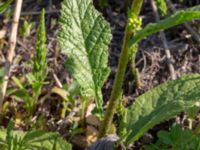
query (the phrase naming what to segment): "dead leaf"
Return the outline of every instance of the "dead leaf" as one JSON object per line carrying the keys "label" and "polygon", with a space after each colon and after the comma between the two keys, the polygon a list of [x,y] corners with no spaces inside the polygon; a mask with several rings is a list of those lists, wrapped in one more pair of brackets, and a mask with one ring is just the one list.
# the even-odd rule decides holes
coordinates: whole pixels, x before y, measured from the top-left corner
{"label": "dead leaf", "polygon": [[87,115],[86,122],[88,125],[92,125],[96,127],[98,127],[100,124],[100,120],[98,119],[99,118],[93,115],[89,115],[88,117]]}
{"label": "dead leaf", "polygon": [[91,126],[87,126],[86,133],[87,140],[89,143],[93,143],[97,140],[98,134],[99,133],[97,129],[95,127]]}

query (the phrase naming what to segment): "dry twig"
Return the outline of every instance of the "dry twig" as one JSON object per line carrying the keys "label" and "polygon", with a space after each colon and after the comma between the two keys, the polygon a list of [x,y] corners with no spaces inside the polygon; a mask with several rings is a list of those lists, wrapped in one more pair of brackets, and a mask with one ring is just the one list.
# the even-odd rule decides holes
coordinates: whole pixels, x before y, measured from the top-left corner
{"label": "dry twig", "polygon": [[[171,56],[168,44],[167,45],[167,41],[164,31],[160,31],[160,35],[165,51],[166,56],[169,69],[172,80],[175,80],[176,78],[176,76],[172,62]],[[154,0],[151,0],[151,4],[153,11],[155,15],[155,16],[157,23],[160,19],[160,16],[159,16],[157,8],[155,3]]]}
{"label": "dry twig", "polygon": [[[35,15],[40,15],[41,13],[41,11],[32,11],[28,12],[22,12],[21,14],[22,16]],[[59,13],[59,10],[55,9],[53,10],[52,8],[51,10],[47,10],[46,9],[45,14],[55,14]]]}
{"label": "dry twig", "polygon": [[12,25],[10,37],[9,42],[9,49],[7,53],[7,61],[5,67],[6,72],[4,77],[3,80],[2,87],[0,93],[0,106],[2,106],[2,102],[3,103],[7,88],[9,78],[11,70],[11,68],[14,56],[15,56],[15,50],[17,38],[17,34],[19,21],[21,11],[23,0],[16,0],[15,12],[14,13]]}

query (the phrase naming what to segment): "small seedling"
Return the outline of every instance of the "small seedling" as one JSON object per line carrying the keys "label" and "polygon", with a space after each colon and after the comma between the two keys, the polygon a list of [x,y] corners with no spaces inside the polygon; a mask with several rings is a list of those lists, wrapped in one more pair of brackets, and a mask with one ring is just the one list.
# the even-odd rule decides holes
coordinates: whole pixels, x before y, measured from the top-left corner
{"label": "small seedling", "polygon": [[31,31],[35,25],[35,23],[34,22],[30,22],[30,24],[26,19],[23,23],[23,24],[20,28],[19,32],[22,37],[24,38],[28,37],[31,33]]}
{"label": "small seedling", "polygon": [[32,90],[32,94],[31,95],[26,87],[27,85],[22,84],[20,80],[19,81],[16,77],[12,77],[13,81],[18,85],[19,88],[20,89],[11,94],[13,95],[23,100],[24,100],[26,109],[29,113],[30,116],[33,115],[34,111],[35,111],[38,100],[40,95],[42,91],[42,88],[44,84],[44,80],[46,79],[48,71],[47,71],[46,52],[46,39],[45,24],[45,20],[44,16],[45,14],[44,9],[41,14],[40,23],[37,33],[36,50],[36,55],[33,60],[33,67],[32,72],[26,75],[26,78],[28,82],[28,85],[31,85]]}
{"label": "small seedling", "polygon": [[184,129],[179,126],[179,125],[175,125],[168,131],[159,131],[157,135],[158,137],[157,143],[146,146],[145,145],[145,150],[161,150],[159,149],[166,150],[170,149],[181,150],[187,150],[191,149],[194,150],[198,150],[200,147],[200,138],[197,134],[196,136],[191,129]]}
{"label": "small seedling", "polygon": [[18,131],[14,131],[13,128],[14,125],[12,121],[10,121],[7,128],[7,131],[6,131],[2,129],[0,131],[0,142],[1,150],[44,150],[71,150],[71,145],[66,142],[56,133],[49,133],[42,131],[30,131],[26,132]]}

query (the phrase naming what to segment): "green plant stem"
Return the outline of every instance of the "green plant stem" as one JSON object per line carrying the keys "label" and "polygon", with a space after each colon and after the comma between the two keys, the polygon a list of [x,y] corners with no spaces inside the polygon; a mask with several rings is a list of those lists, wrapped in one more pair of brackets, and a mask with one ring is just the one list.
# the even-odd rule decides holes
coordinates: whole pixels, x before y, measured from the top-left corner
{"label": "green plant stem", "polygon": [[81,112],[81,124],[84,129],[86,126],[86,114],[88,106],[90,101],[87,99],[83,98],[82,104],[80,105],[82,105]]}
{"label": "green plant stem", "polygon": [[140,88],[142,85],[140,79],[140,74],[138,68],[136,68],[135,62],[136,54],[138,50],[138,44],[134,46],[133,45],[134,51],[133,49],[134,53],[130,55],[133,55],[131,56],[131,60],[130,60],[131,62],[130,66],[133,77],[134,77],[135,83],[136,88]]}
{"label": "green plant stem", "polygon": [[[118,100],[120,96],[121,93],[124,76],[126,69],[127,64],[129,59],[129,54],[128,41],[130,40],[131,36],[131,30],[129,27],[129,22],[128,20],[125,30],[125,35],[123,41],[122,50],[119,61],[117,72],[115,78],[114,84],[109,101],[108,107],[106,112],[105,117],[101,125],[99,136],[99,138],[100,138],[106,135],[107,132],[111,126],[114,114],[116,110],[118,104],[119,104]],[[131,11],[136,15],[138,16],[140,12],[143,0],[134,0],[134,1],[131,7]]]}

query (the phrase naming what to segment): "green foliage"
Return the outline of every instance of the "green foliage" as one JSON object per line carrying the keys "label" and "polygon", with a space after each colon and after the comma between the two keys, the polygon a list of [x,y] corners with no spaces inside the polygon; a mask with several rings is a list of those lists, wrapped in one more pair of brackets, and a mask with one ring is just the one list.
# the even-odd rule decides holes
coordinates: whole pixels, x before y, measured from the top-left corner
{"label": "green foliage", "polygon": [[31,31],[35,25],[35,23],[34,22],[30,22],[30,23],[26,20],[22,23],[24,24],[20,27],[19,31],[20,35],[24,38],[28,37],[30,35]]}
{"label": "green foliage", "polygon": [[131,32],[133,33],[131,34],[135,34],[137,31],[141,30],[142,23],[142,19],[135,15],[133,11],[131,10],[129,10],[128,13],[128,20],[129,18],[128,22],[129,20],[128,25],[129,27]]}
{"label": "green foliage", "polygon": [[[161,85],[138,97],[134,105],[127,109],[119,102],[119,98],[122,94],[122,85],[125,71],[128,60],[132,59],[133,68],[135,67],[134,62],[138,47],[137,46],[139,41],[157,32],[185,22],[200,18],[200,5],[189,9],[176,12],[175,14],[157,23],[150,24],[141,30],[142,20],[138,17],[143,0],[134,0],[133,7],[129,13],[128,23],[126,28],[124,41],[113,89],[104,122],[107,126],[102,125],[102,137],[111,129],[115,129],[115,127],[109,128],[115,124],[112,122],[114,114],[118,106],[118,116],[121,121],[119,124],[119,135],[125,139],[125,144],[127,145],[141,137],[144,133],[157,124],[172,117],[185,110],[190,110],[190,116],[194,116],[196,111],[191,109],[200,98],[199,90],[200,86],[200,75],[186,75],[174,81],[170,81]],[[109,69],[107,65],[108,61],[108,45],[111,40],[111,33],[109,25],[100,13],[95,10],[91,0],[64,0],[62,4],[61,14],[59,23],[61,28],[58,38],[62,53],[67,55],[66,68],[75,80],[73,84],[67,90],[55,88],[52,92],[59,94],[65,102],[72,102],[76,96],[80,96],[83,100],[81,105],[83,105],[81,117],[84,118],[87,107],[91,100],[95,99],[98,112],[103,112],[103,102],[101,89],[109,74]],[[12,95],[21,100],[25,100],[25,106],[30,116],[34,113],[46,77],[48,73],[46,55],[47,51],[46,46],[45,14],[44,9],[41,14],[40,22],[37,33],[36,54],[33,60],[33,65],[32,72],[26,75],[28,84],[22,83],[18,78],[12,77],[13,81],[17,84],[18,90],[12,91]],[[23,150],[27,149],[54,150],[71,149],[71,146],[67,143],[55,133],[47,133],[40,131],[21,132],[12,130],[13,124],[10,123],[6,131],[0,130],[0,145],[3,150]],[[167,148],[185,147],[189,148],[197,148],[199,138],[193,135],[191,131],[187,130],[183,130],[174,126],[170,132],[163,131],[158,134],[159,140],[158,144]],[[71,139],[74,135],[84,132],[78,123],[71,127]],[[22,36],[26,37],[30,31],[31,26],[25,21],[21,31]],[[165,15],[167,11],[166,5],[164,0],[157,0],[157,5]],[[190,146],[177,145],[183,140]],[[187,140],[182,137],[191,136],[191,140]],[[138,71],[133,69],[134,74],[139,74]],[[28,86],[31,86],[32,92],[30,92]],[[4,71],[0,71],[0,79],[3,72]],[[71,110],[65,106],[65,110]],[[196,131],[199,132],[199,126]],[[192,140],[194,143],[190,143]],[[105,0],[100,1],[105,2]]]}
{"label": "green foliage", "polygon": [[144,134],[144,133],[157,124],[174,116],[181,112],[193,107],[198,100],[199,102],[200,96],[200,94],[198,89],[200,88],[200,76],[199,74],[196,74],[192,75],[186,75],[174,81],[170,81],[166,83],[162,84],[140,96],[137,98],[135,103],[128,109],[127,116],[127,131],[130,131],[127,136],[126,140],[126,144],[128,144],[136,140]]}
{"label": "green foliage", "polygon": [[81,96],[87,98],[85,99],[95,98],[98,110],[102,111],[102,96],[101,89],[104,83],[108,76],[109,72],[109,68],[107,67],[108,57],[108,45],[111,40],[111,32],[108,23],[104,19],[102,15],[96,11],[93,5],[91,0],[63,0],[62,7],[60,19],[60,26],[61,30],[58,38],[61,46],[62,53],[68,56],[66,63],[66,67],[80,87],[81,91]]}
{"label": "green foliage", "polygon": [[119,119],[119,128],[118,132],[119,130],[119,135],[120,137],[124,137],[127,133],[126,127],[127,121],[127,109],[122,105],[124,104],[120,104],[117,113],[118,111]]}
{"label": "green foliage", "polygon": [[156,4],[160,11],[163,16],[167,15],[168,8],[167,7],[166,0],[156,0]]}
{"label": "green foliage", "polygon": [[146,146],[145,145],[145,150],[161,150],[159,149],[166,150],[172,149],[177,150],[199,150],[200,148],[200,137],[197,135],[193,134],[193,131],[189,129],[182,129],[179,125],[175,125],[169,130],[171,131],[159,131],[158,134],[158,141],[154,144]]}
{"label": "green foliage", "polygon": [[[82,98],[85,99],[95,98],[98,109],[102,111],[102,96],[101,89],[108,75],[109,71],[107,64],[108,51],[107,50],[111,38],[109,26],[103,18],[94,8],[91,0],[64,0],[62,4],[60,23],[61,30],[58,38],[61,46],[62,53],[67,55],[68,57],[66,64],[68,70],[79,85]],[[126,141],[127,146],[132,141],[136,140],[149,129],[155,125],[176,115],[182,111],[193,107],[195,103],[200,97],[196,89],[200,87],[199,83],[200,79],[199,75],[187,75],[175,81],[172,81],[161,85],[139,97],[134,105],[127,111],[127,132],[128,130]],[[133,3],[133,7],[129,13],[129,20],[126,28],[123,46],[115,82],[110,101],[102,129],[102,135],[104,135],[112,119],[108,118],[114,113],[117,106],[126,66],[131,53],[132,54],[136,55],[138,42],[148,36],[160,31],[191,20],[200,18],[200,6],[198,6],[185,10],[178,11],[173,15],[157,23],[147,25],[144,29],[140,29],[141,21],[138,17],[142,3],[142,1],[138,0]],[[156,1],[165,14],[167,10],[165,1]],[[130,52],[132,47],[133,47],[134,52]],[[125,115],[125,111],[121,113]],[[122,136],[126,131],[122,132]],[[135,28],[132,31],[131,28]]]}
{"label": "green foliage", "polygon": [[[1,85],[1,84],[3,80],[3,78],[5,74],[5,68],[0,68],[0,85]],[[0,86],[0,87],[1,87],[1,86]]]}
{"label": "green foliage", "polygon": [[49,133],[42,131],[31,131],[27,132],[17,131],[13,131],[13,124],[14,123],[10,122],[7,128],[7,130],[1,129],[0,132],[0,142],[1,150],[71,150],[71,145],[64,141],[57,133],[53,133],[49,132]]}
{"label": "green foliage", "polygon": [[184,10],[182,10],[178,11],[169,17],[165,19],[160,21],[157,23],[152,23],[148,24],[145,28],[137,32],[137,33],[129,42],[129,46],[131,47],[133,45],[137,43],[143,39],[149,36],[162,30],[164,30],[177,25],[181,24],[185,22],[194,20],[195,19],[199,19],[200,17],[200,5]]}
{"label": "green foliage", "polygon": [[[33,62],[33,66],[32,73],[27,74],[26,77],[28,81],[28,85],[26,83],[25,85],[21,83],[21,81],[15,77],[12,77],[13,81],[18,85],[19,89],[19,90],[13,92],[13,93],[11,94],[20,99],[23,99],[25,102],[25,107],[29,113],[29,115],[32,115],[34,113],[38,99],[41,93],[42,87],[44,85],[44,81],[47,75],[47,68],[46,55],[47,51],[46,46],[46,40],[45,21],[45,11],[43,10],[41,14],[40,21],[40,22],[37,33],[36,50],[36,55],[34,58]],[[31,85],[32,89],[32,93],[30,96],[28,89],[26,88],[29,85]]]}
{"label": "green foliage", "polygon": [[46,37],[45,20],[45,11],[43,10],[41,14],[39,27],[38,28],[37,34],[36,49],[36,55],[34,61],[33,68],[33,72],[32,72],[34,77],[35,77],[37,81],[42,82],[43,82],[46,77],[47,73],[47,68],[46,55],[47,51],[46,46]]}
{"label": "green foliage", "polygon": [[4,2],[0,3],[0,14],[3,13],[4,10],[8,8],[8,7],[12,2],[14,0],[7,0]]}

